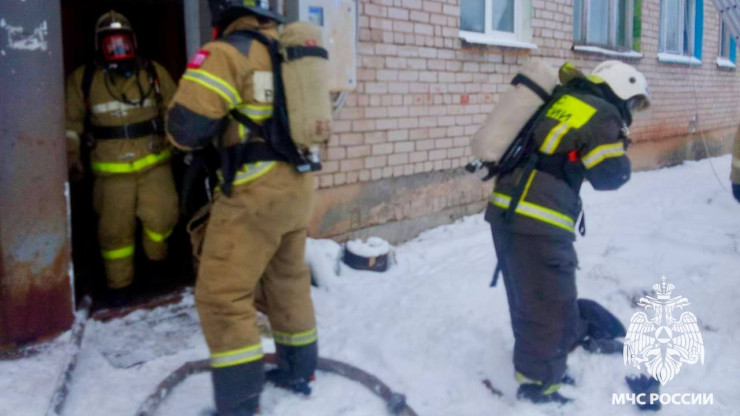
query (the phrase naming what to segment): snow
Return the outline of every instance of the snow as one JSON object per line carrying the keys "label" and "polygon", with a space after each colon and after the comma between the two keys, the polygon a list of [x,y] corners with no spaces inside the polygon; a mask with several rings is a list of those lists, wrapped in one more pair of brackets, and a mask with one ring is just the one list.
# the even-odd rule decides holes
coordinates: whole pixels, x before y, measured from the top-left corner
{"label": "snow", "polygon": [[377,257],[383,255],[388,254],[391,249],[390,243],[378,237],[371,237],[364,241],[357,239],[348,241],[346,244],[347,250],[356,255],[367,258]]}
{"label": "snow", "polygon": [[[329,240],[310,240],[306,253],[320,287],[313,291],[319,325],[320,355],[353,364],[379,377],[395,391],[405,394],[417,414],[433,416],[524,415],[639,415],[635,407],[611,405],[612,394],[628,392],[623,377],[635,371],[624,365],[622,355],[591,355],[578,348],[569,358],[569,372],[579,384],[562,388],[563,394],[577,399],[569,407],[538,406],[513,400],[516,389],[511,360],[513,345],[504,287],[488,288],[495,262],[489,229],[480,214],[429,231],[395,249],[397,262],[385,273],[355,271],[337,261],[341,246]],[[737,345],[740,341],[740,287],[737,283],[740,266],[740,205],[718,184],[709,164],[714,164],[723,179],[729,176],[730,160],[727,156],[636,175],[619,192],[595,192],[587,184],[582,191],[589,233],[575,243],[580,261],[578,284],[580,296],[598,300],[626,323],[639,308],[634,303],[665,275],[677,287],[673,294],[687,297],[700,323],[706,349],[705,365],[684,365],[677,377],[661,389],[666,393],[713,393],[713,406],[664,406],[662,415],[740,415],[740,362]],[[185,362],[206,358],[208,352],[197,324],[192,296],[186,296],[184,302],[105,323],[90,321],[63,416],[102,415],[131,416],[161,380]],[[68,333],[53,341],[36,356],[15,361],[0,361],[0,416],[43,415],[60,371],[66,362]],[[263,395],[261,416],[292,416],[385,415],[384,404],[361,385],[334,375],[319,373],[311,398],[302,398],[267,386]],[[199,415],[213,406],[209,376],[204,374],[192,376],[174,390],[157,415]],[[501,399],[490,394],[480,382],[487,377],[505,394]],[[271,339],[263,339],[266,352],[274,349]]]}

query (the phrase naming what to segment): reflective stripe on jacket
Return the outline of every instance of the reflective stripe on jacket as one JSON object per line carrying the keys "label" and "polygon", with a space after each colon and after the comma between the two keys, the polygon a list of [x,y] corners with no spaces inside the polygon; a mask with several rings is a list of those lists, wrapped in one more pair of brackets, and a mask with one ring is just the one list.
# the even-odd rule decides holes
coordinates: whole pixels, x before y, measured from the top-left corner
{"label": "reflective stripe on jacket", "polygon": [[[183,106],[202,119],[179,120],[187,126],[180,126],[181,130],[200,131],[196,126],[204,120],[210,120],[214,123],[227,120],[220,142],[225,147],[233,146],[250,138],[249,129],[229,116],[231,111],[236,110],[257,124],[262,124],[273,115],[272,91],[273,87],[272,77],[273,70],[268,49],[262,44],[255,40],[237,45],[233,45],[223,40],[217,40],[206,44],[188,66],[173,100],[172,106]],[[252,16],[245,16],[234,21],[224,32],[225,36],[240,30],[256,30],[268,37],[277,38],[277,31],[275,23],[262,24]],[[245,164],[236,168],[238,172],[233,183],[234,186],[246,183],[259,177],[271,169],[274,163]],[[175,135],[169,138],[180,147],[186,148],[206,145],[213,139],[209,136],[189,138],[187,143],[177,142],[183,138]]]}

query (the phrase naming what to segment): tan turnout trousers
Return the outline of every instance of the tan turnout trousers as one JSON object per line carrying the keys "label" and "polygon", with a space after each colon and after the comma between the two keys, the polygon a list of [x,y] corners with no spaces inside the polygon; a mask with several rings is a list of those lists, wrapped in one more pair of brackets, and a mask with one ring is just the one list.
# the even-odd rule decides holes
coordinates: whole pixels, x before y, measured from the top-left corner
{"label": "tan turnout trousers", "polygon": [[300,174],[290,165],[280,162],[271,162],[249,182],[234,187],[232,198],[216,195],[206,232],[195,295],[204,333],[216,364],[220,352],[235,358],[233,352],[240,351],[248,354],[237,354],[247,359],[250,351],[261,357],[260,336],[257,326],[255,300],[269,317],[276,340],[306,335],[308,340],[315,340],[315,318],[310,292],[310,272],[305,260],[305,246],[314,193],[312,175]]}

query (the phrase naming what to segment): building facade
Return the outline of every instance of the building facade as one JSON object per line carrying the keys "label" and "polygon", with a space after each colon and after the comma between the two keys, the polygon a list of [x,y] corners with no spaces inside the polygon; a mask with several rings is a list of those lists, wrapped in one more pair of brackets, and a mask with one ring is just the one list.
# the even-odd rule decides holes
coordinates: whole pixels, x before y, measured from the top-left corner
{"label": "building facade", "polygon": [[[482,210],[492,187],[461,169],[470,160],[469,139],[498,102],[519,64],[532,57],[544,58],[555,66],[569,61],[588,71],[604,59],[623,59],[644,72],[651,86],[652,109],[635,120],[631,133],[636,142],[629,150],[635,169],[650,169],[725,151],[737,126],[740,83],[735,67],[737,47],[723,28],[715,6],[706,0],[309,0],[328,5],[352,4],[358,11],[356,88],[348,94],[334,121],[334,133],[324,156],[324,169],[315,179],[318,190],[311,236],[325,238],[378,235],[398,243],[424,230]],[[210,35],[207,0],[7,0],[1,3],[0,72],[3,76],[0,169],[0,350],[69,329],[80,286],[70,262],[69,203],[64,132],[64,76],[92,57],[92,34],[96,17],[113,7],[132,18],[144,55],[163,63],[175,78],[181,75],[187,60]]]}
{"label": "building facade", "polygon": [[704,138],[712,155],[724,153],[739,122],[740,82],[735,69],[736,46],[721,23],[718,11],[709,0],[360,0],[359,5],[358,86],[336,118],[323,173],[319,176],[320,197],[312,234],[323,237],[378,234],[397,241],[407,239],[423,229],[481,209],[492,187],[460,169],[471,159],[468,141],[497,102],[521,63],[531,57],[539,57],[559,66],[567,60],[588,71],[604,59],[620,59],[637,67],[649,80],[653,102],[651,110],[637,117],[630,132],[636,143],[629,151],[636,170],[663,166],[705,155]]}

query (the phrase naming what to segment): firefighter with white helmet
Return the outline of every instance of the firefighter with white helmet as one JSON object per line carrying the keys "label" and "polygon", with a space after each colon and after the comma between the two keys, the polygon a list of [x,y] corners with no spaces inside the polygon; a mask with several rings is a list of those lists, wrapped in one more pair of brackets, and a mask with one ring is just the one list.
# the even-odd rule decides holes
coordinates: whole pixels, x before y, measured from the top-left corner
{"label": "firefighter with white helmet", "polygon": [[[90,155],[90,169],[94,175],[93,204],[98,216],[98,238],[104,263],[109,291],[109,304],[119,306],[130,301],[134,270],[135,239],[138,219],[143,223],[143,251],[150,261],[147,270],[161,271],[167,254],[167,240],[178,220],[178,199],[170,166],[170,150],[164,138],[164,113],[176,86],[164,67],[139,55],[135,33],[128,19],[114,10],[102,15],[96,23],[95,42],[96,57],[94,61],[75,70],[68,79],[66,87],[66,124],[70,173],[74,175],[82,170],[81,153],[83,146]],[[156,273],[151,272],[147,278],[154,278]]]}
{"label": "firefighter with white helmet", "polygon": [[[580,343],[590,350],[600,350],[590,317],[597,316],[596,323],[607,322],[605,332],[616,336],[624,329],[607,311],[593,302],[578,300],[575,279],[577,259],[573,244],[577,230],[585,234],[585,223],[577,222],[582,210],[579,194],[583,179],[588,180],[596,190],[615,190],[630,179],[630,163],[625,150],[629,143],[628,130],[634,112],[646,109],[651,104],[646,78],[633,67],[618,61],[607,61],[598,65],[588,77],[567,63],[561,70],[562,86],[557,86],[532,126],[529,153],[514,169],[499,176],[486,213],[486,220],[490,222],[500,270],[503,274],[515,340],[514,363],[517,379],[520,383],[517,397],[537,403],[570,401],[557,392],[565,376],[567,353]],[[570,74],[564,80],[562,74]]]}
{"label": "firefighter with white helmet", "polygon": [[[187,150],[198,150],[215,146],[220,156],[220,186],[215,193],[202,247],[195,296],[202,327],[210,352],[215,401],[218,415],[251,416],[256,412],[265,379],[297,393],[310,394],[309,384],[317,365],[318,351],[316,323],[310,289],[310,273],[305,260],[305,247],[314,193],[314,179],[282,151],[291,147],[299,132],[294,130],[288,133],[278,121],[288,110],[280,92],[278,70],[307,59],[320,60],[327,52],[320,48],[320,30],[314,27],[315,36],[288,48],[281,40],[295,24],[286,26],[279,37],[277,26],[284,20],[266,0],[209,0],[216,40],[206,44],[191,60],[176,93],[168,115],[167,130],[174,145]],[[256,320],[258,308],[269,317],[276,346],[277,368],[265,373],[261,339]],[[326,112],[330,118],[329,89],[312,98],[315,105],[326,99]],[[285,55],[277,60],[277,44],[284,48]],[[295,49],[302,58],[291,59],[291,48]],[[317,71],[317,76],[326,78],[326,72]],[[321,133],[327,140],[330,132],[326,130]],[[303,76],[309,71],[295,71]]]}

